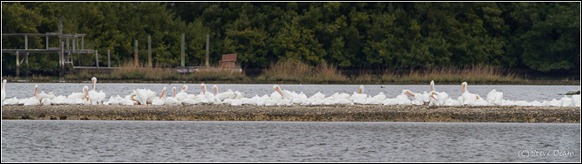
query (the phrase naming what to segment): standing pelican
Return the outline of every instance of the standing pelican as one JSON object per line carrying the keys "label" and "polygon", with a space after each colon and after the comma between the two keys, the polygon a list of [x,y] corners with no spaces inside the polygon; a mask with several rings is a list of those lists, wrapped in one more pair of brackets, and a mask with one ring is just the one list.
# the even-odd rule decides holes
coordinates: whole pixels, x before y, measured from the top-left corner
{"label": "standing pelican", "polygon": [[217,85],[213,85],[213,89],[215,97],[217,94],[218,96],[218,86]]}
{"label": "standing pelican", "polygon": [[435,88],[434,80],[431,80],[430,86],[431,90],[430,93],[431,99],[429,103],[429,105],[444,105],[446,101],[449,97],[447,93],[445,92],[437,92]]}
{"label": "standing pelican", "polygon": [[206,86],[204,83],[201,83],[201,91],[203,96],[204,94],[204,96],[209,102],[213,102],[214,100],[214,98],[215,94],[208,92],[207,93]]}
{"label": "standing pelican", "polygon": [[92,77],[91,81],[92,83],[92,90],[90,90],[88,94],[92,104],[99,104],[103,102],[104,99],[105,101],[106,95],[101,89],[98,93],[95,89],[96,87],[97,78],[96,77]]}

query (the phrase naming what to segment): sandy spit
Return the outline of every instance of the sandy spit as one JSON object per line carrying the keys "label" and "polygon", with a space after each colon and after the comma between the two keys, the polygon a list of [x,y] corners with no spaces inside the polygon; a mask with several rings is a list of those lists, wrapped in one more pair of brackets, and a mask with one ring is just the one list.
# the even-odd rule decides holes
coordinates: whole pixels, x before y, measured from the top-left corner
{"label": "sandy spit", "polygon": [[539,123],[580,123],[580,107],[538,107],[504,106],[470,107],[455,107],[401,106],[365,105],[333,106],[288,106],[276,107],[254,106],[206,105],[184,106],[113,106],[91,105],[87,106],[75,105],[68,105],[64,106],[2,106],[2,119],[62,120],[149,120],[204,121],[375,121],[398,122],[516,122]]}

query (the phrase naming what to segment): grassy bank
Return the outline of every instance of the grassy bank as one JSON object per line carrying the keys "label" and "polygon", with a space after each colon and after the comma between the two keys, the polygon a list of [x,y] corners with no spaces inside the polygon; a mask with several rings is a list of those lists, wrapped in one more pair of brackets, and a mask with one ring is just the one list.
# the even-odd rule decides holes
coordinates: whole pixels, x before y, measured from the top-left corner
{"label": "grassy bank", "polygon": [[432,79],[438,84],[459,84],[465,81],[471,84],[510,84],[533,85],[580,85],[580,80],[569,79],[549,80],[532,80],[513,73],[504,73],[503,69],[486,66],[476,66],[464,68],[444,68],[400,71],[386,70],[380,73],[372,73],[364,71],[358,74],[348,76],[343,73],[334,66],[325,64],[317,66],[312,66],[298,61],[288,60],[290,61],[279,62],[274,64],[256,77],[248,76],[242,73],[219,69],[215,69],[183,74],[177,72],[175,68],[149,68],[141,66],[134,66],[130,64],[126,64],[110,72],[96,72],[82,71],[75,73],[65,75],[64,78],[47,76],[40,76],[34,75],[28,78],[4,77],[11,82],[22,80],[26,80],[26,82],[78,82],[87,81],[92,77],[96,77],[102,82],[156,83],[185,82],[197,83],[202,82],[210,83],[269,84],[275,83],[298,84],[428,84]]}
{"label": "grassy bank", "polygon": [[361,105],[339,106],[314,106],[310,107],[300,106],[279,107],[251,106],[205,105],[185,106],[106,106],[94,105],[86,106],[69,105],[65,106],[3,106],[2,113],[2,119],[62,120],[165,120],[188,121],[377,121],[400,122],[509,122],[532,123],[580,123],[580,109],[576,107],[530,107],[512,106],[463,107],[395,106]]}

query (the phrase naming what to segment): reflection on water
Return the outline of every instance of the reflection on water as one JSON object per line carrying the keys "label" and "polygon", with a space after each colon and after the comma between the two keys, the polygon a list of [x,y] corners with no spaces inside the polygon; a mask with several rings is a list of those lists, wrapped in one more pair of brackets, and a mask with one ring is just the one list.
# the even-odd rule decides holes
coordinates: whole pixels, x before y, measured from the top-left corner
{"label": "reflection on water", "polygon": [[[21,120],[2,120],[2,162],[72,162],[76,161],[131,162],[308,162],[382,162],[387,161],[424,162],[428,161],[449,162],[485,161],[506,162],[527,161],[531,162],[548,161],[580,161],[580,124],[504,123],[444,123],[384,122],[229,122],[207,121],[129,121]],[[539,152],[551,152],[543,155]]]}

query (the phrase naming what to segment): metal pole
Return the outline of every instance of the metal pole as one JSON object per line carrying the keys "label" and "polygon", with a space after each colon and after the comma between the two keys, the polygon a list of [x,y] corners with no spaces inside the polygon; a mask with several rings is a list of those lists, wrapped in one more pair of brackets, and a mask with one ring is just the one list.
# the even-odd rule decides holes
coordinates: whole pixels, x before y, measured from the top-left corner
{"label": "metal pole", "polygon": [[151,43],[151,35],[148,35],[148,66],[151,68],[153,64],[152,63],[152,58]]}
{"label": "metal pole", "polygon": [[206,41],[206,52],[205,59],[206,57],[205,66],[208,67],[209,67],[209,34],[207,34]]}
{"label": "metal pole", "polygon": [[138,41],[136,38],[135,42],[134,55],[135,64],[134,62],[136,68],[137,67],[139,66],[138,57]]}
{"label": "metal pole", "polygon": [[110,51],[108,48],[108,54],[107,52],[108,56],[108,67],[110,67]]}
{"label": "metal pole", "polygon": [[181,67],[185,67],[185,35],[186,34],[182,33],[181,38]]}

